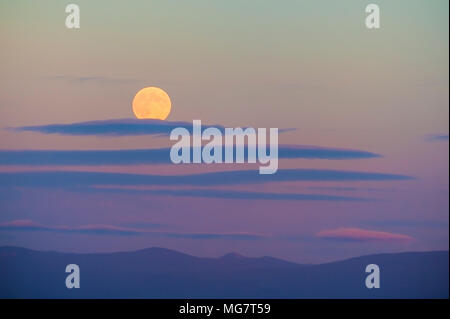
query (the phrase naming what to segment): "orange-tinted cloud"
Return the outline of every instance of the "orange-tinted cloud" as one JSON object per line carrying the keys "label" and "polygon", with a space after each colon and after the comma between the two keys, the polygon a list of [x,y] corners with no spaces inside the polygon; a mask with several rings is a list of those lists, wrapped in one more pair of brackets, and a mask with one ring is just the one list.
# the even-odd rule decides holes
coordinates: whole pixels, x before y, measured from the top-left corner
{"label": "orange-tinted cloud", "polygon": [[411,241],[414,239],[407,235],[393,233],[381,231],[377,231],[361,229],[357,228],[339,228],[332,230],[323,230],[316,234],[316,237],[327,239],[349,240],[352,241],[397,241],[406,242]]}

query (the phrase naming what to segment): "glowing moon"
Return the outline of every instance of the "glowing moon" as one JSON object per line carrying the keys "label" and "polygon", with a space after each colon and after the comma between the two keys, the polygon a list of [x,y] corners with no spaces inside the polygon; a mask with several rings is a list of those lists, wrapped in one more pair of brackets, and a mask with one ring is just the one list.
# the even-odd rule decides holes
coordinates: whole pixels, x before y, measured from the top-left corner
{"label": "glowing moon", "polygon": [[155,87],[146,87],[137,92],[133,100],[132,104],[132,108],[135,115],[138,119],[152,119],[165,120],[168,116],[171,110],[171,101],[167,93],[163,90],[159,88]]}

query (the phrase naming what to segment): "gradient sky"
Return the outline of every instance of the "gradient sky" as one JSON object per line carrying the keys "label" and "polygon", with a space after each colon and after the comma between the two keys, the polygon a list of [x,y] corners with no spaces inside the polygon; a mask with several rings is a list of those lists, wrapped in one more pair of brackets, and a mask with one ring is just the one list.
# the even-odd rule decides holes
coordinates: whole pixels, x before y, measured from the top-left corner
{"label": "gradient sky", "polygon": [[[72,31],[65,27],[65,1],[0,1],[0,150],[0,245],[17,245],[36,249],[70,251],[115,251],[160,246],[202,256],[218,256],[232,251],[251,256],[268,255],[301,262],[320,262],[379,252],[448,249],[449,229],[449,146],[448,1],[403,0],[375,2],[381,7],[381,30],[367,30],[364,23],[366,1],[286,1],[281,5],[273,1],[132,1],[75,1],[81,8],[81,29]],[[183,165],[135,163],[140,155],[127,155],[127,161],[103,163],[98,150],[163,149],[171,146],[168,136],[133,135],[128,127],[120,136],[57,134],[25,130],[20,127],[133,118],[131,103],[134,93],[146,86],[159,86],[172,98],[172,111],[167,120],[191,123],[196,118],[209,125],[296,128],[280,134],[280,145],[309,146],[292,158],[280,158],[278,177],[270,180],[240,172],[232,176],[233,183],[222,183],[231,175],[196,176],[137,183],[138,176],[76,175],[87,172],[178,175],[257,170],[256,165]],[[69,153],[72,162],[54,163],[61,150],[91,150],[94,163],[75,153]],[[34,153],[11,153],[15,150],[53,150],[45,160]],[[315,146],[334,152],[318,158],[311,155]],[[384,174],[349,178],[348,171]],[[54,171],[64,171],[61,184],[52,181]],[[339,159],[346,150],[356,150],[354,155]]]}

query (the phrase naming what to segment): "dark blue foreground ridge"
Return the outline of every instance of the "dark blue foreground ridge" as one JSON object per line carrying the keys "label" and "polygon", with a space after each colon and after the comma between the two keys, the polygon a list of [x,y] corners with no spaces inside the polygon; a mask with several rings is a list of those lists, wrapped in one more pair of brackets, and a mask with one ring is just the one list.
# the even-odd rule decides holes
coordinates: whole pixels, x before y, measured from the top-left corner
{"label": "dark blue foreground ridge", "polygon": [[[250,258],[235,254],[228,254],[220,258],[201,258],[162,248],[152,248],[129,252],[80,254],[36,251],[17,247],[0,247],[0,298],[7,298],[449,298],[449,251],[413,252],[370,255],[329,263],[313,265],[303,265],[270,257]],[[380,289],[366,289],[365,284],[365,266],[374,263],[380,267],[381,279]],[[77,264],[80,268],[80,289],[67,289],[65,285],[65,267],[69,264]]]}

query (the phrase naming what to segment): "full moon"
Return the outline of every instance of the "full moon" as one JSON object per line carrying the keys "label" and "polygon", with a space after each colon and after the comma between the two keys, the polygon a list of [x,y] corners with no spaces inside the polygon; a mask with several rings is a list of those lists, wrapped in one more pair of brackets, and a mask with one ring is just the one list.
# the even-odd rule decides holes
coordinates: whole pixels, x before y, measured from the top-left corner
{"label": "full moon", "polygon": [[132,104],[132,108],[135,115],[138,119],[152,119],[165,120],[168,116],[171,110],[171,101],[167,93],[163,90],[159,88],[155,87],[146,87],[137,92],[133,100]]}

